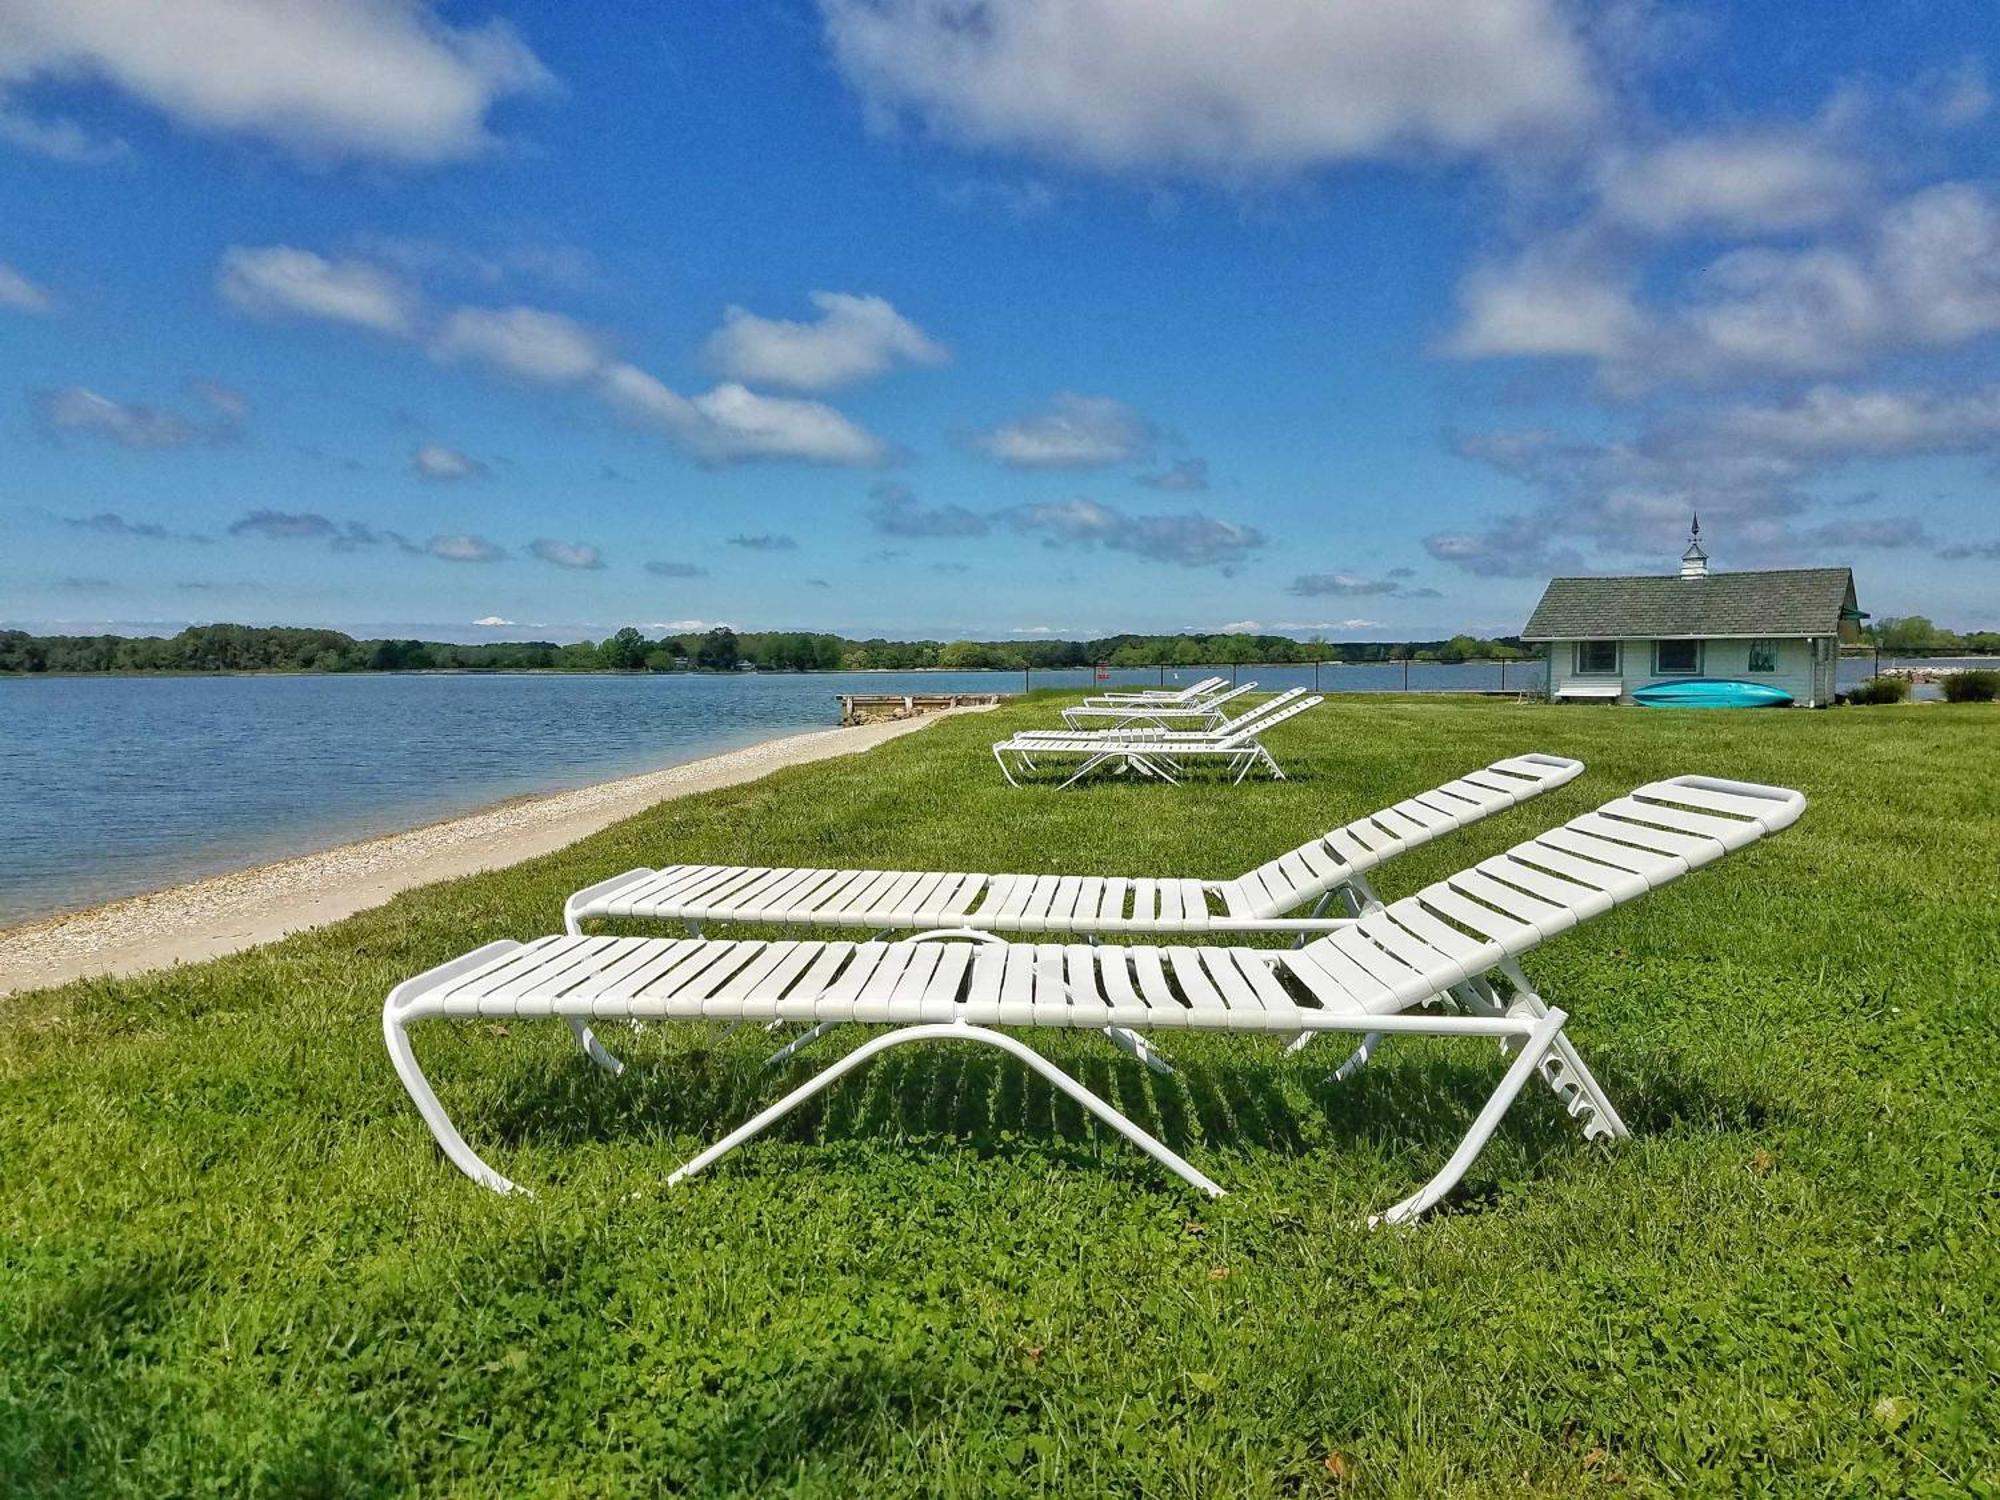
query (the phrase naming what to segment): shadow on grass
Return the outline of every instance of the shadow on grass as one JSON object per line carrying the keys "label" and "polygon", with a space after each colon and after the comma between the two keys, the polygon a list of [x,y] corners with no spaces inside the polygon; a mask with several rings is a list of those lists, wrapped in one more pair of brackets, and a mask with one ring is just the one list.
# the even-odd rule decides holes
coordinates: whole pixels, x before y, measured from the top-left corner
{"label": "shadow on grass", "polygon": [[[1261,1152],[1290,1158],[1344,1142],[1393,1151],[1447,1152],[1461,1138],[1502,1077],[1504,1060],[1410,1046],[1394,1047],[1342,1084],[1327,1079],[1347,1048],[1325,1042],[1294,1059],[1243,1057],[1175,1056],[1173,1074],[1158,1075],[1097,1039],[1077,1034],[1050,1048],[1052,1062],[1175,1151]],[[640,1045],[623,1076],[606,1077],[578,1057],[520,1067],[497,1090],[504,1103],[476,1127],[513,1145],[720,1136],[811,1077],[872,1031],[859,1025],[822,1040],[779,1069],[765,1068],[762,1057],[782,1038],[745,1031],[662,1055]],[[766,1133],[791,1141],[949,1141],[984,1154],[1006,1154],[1019,1142],[1093,1157],[1111,1135],[1075,1102],[1014,1060],[977,1046],[912,1046],[890,1050],[809,1100]],[[1625,1088],[1614,1077],[1605,1084],[1629,1127],[1643,1136],[1689,1128],[1724,1133],[1761,1130],[1772,1115],[1764,1100],[1702,1077],[1654,1069]],[[1574,1147],[1579,1133],[1547,1090],[1531,1083],[1503,1126],[1508,1139],[1537,1154]],[[614,1049],[633,1038],[619,1028],[608,1039]]]}

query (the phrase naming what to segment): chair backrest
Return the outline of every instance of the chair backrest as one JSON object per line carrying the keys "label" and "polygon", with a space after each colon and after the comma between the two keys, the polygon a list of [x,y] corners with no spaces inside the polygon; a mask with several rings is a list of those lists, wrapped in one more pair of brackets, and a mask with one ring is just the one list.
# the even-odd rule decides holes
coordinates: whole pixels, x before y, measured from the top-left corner
{"label": "chair backrest", "polygon": [[1254,681],[1248,681],[1215,696],[1203,699],[1189,706],[1191,712],[1212,712],[1240,697],[1254,691],[1258,684]]}
{"label": "chair backrest", "polygon": [[1304,688],[1294,688],[1274,696],[1258,707],[1222,724],[1214,731],[1224,747],[1235,747],[1279,723],[1324,701],[1322,696],[1307,696]]}
{"label": "chair backrest", "polygon": [[1565,784],[1583,772],[1583,761],[1548,754],[1531,753],[1504,759],[1381,810],[1363,816],[1295,848],[1230,882],[1224,891],[1231,911],[1274,917],[1292,911],[1406,851]]}
{"label": "chair backrest", "polygon": [[[1786,788],[1697,776],[1684,776],[1649,784],[1362,918],[1292,954],[1336,980],[1342,992],[1376,1013],[1401,1009],[1486,972],[1549,938],[1792,824],[1806,808],[1803,794]],[[1295,970],[1311,989],[1311,972]]]}
{"label": "chair backrest", "polygon": [[1156,706],[1167,706],[1190,703],[1225,686],[1228,679],[1218,676],[1212,676],[1178,690],[1111,691],[1088,698],[1084,702],[1148,703]]}

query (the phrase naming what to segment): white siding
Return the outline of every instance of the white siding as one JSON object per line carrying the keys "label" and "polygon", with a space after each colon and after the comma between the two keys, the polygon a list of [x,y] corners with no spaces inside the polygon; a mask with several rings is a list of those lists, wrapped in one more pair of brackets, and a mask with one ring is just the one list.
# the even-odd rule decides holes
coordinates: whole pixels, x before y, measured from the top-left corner
{"label": "white siding", "polygon": [[1738,680],[1770,686],[1790,694],[1799,706],[1825,706],[1832,701],[1835,658],[1829,647],[1816,659],[1813,641],[1802,637],[1777,640],[1776,672],[1752,674],[1748,669],[1749,639],[1714,639],[1703,641],[1699,671],[1691,674],[1657,675],[1653,670],[1655,641],[1630,637],[1621,641],[1620,672],[1614,677],[1576,673],[1575,641],[1549,642],[1551,695],[1560,698],[1573,693],[1580,698],[1590,698],[1615,683],[1624,702],[1633,691],[1656,682],[1686,680],[1690,676]]}

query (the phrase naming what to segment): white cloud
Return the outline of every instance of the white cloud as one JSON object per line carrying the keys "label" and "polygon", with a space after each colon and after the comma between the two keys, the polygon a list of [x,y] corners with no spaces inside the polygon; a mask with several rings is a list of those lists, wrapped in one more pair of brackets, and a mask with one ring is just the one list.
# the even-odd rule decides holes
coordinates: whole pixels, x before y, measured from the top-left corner
{"label": "white cloud", "polygon": [[1169,492],[1191,492],[1206,491],[1211,486],[1208,459],[1200,457],[1190,457],[1176,461],[1159,472],[1135,477],[1135,482],[1146,487]]}
{"label": "white cloud", "polygon": [[1597,103],[1582,46],[1553,0],[1493,0],[1472,10],[1454,0],[1402,0],[1397,4],[1300,4],[1295,0],[1183,0],[1169,7],[1138,0],[1014,0],[1006,5],[974,5],[968,0],[820,0],[837,65],[882,121],[910,115],[940,136],[969,145],[1021,149],[1101,169],[1168,168],[1227,178],[1273,173],[1416,148],[1461,154],[1489,151],[1525,136],[1572,129],[1592,117]]}
{"label": "white cloud", "polygon": [[605,363],[605,350],[597,336],[567,316],[524,306],[495,309],[462,307],[448,317],[431,346],[434,357],[447,362],[472,360],[531,381],[552,384],[576,383],[598,373]]}
{"label": "white cloud", "polygon": [[[551,88],[551,76],[509,27],[499,21],[453,27],[423,0],[179,0],[166,12],[151,0],[8,0],[0,45],[0,88],[96,78],[197,131],[256,136],[312,157],[360,157],[414,165],[471,156],[490,143],[487,114],[500,99]],[[66,121],[35,125],[60,141]]]}
{"label": "white cloud", "polygon": [[180,541],[206,545],[214,539],[204,535],[172,532],[158,523],[130,521],[118,513],[101,512],[90,515],[60,518],[66,526],[105,536],[154,541]]}
{"label": "white cloud", "polygon": [[1410,571],[1406,569],[1395,569],[1388,577],[1377,579],[1346,573],[1320,573],[1299,575],[1287,589],[1288,593],[1301,597],[1361,597],[1378,596],[1410,599],[1439,597],[1439,592],[1434,588],[1409,586],[1405,581]]}
{"label": "white cloud", "polygon": [[50,159],[76,165],[96,165],[119,159],[130,153],[124,141],[95,137],[74,121],[63,117],[40,119],[6,106],[4,88],[0,88],[0,141]]}
{"label": "white cloud", "polygon": [[1673,234],[1697,229],[1746,234],[1792,231],[1826,224],[1851,209],[1866,190],[1869,176],[1858,153],[1823,135],[1794,131],[1687,137],[1643,151],[1614,150],[1600,164],[1597,189],[1604,213],[1612,222],[1652,234]]}
{"label": "white cloud", "polygon": [[433,556],[447,561],[473,563],[488,563],[504,560],[507,555],[506,550],[477,534],[460,534],[435,535],[423,549]]}
{"label": "white cloud", "polygon": [[879,296],[817,291],[809,297],[822,316],[810,323],[764,318],[736,305],[725,310],[723,325],[708,338],[703,353],[710,366],[729,379],[821,392],[884,374],[898,364],[937,365],[948,361],[950,352]]}
{"label": "white cloud", "polygon": [[243,393],[220,382],[208,379],[194,379],[189,382],[190,391],[227,423],[240,424],[248,419],[251,403]]}
{"label": "white cloud", "polygon": [[1057,204],[1058,194],[1050,185],[1037,179],[1014,181],[995,178],[968,178],[941,188],[939,195],[945,203],[961,209],[990,211],[1016,221],[1025,221],[1037,218],[1051,211]]}
{"label": "white cloud", "polygon": [[348,553],[363,549],[388,546],[408,555],[419,555],[426,551],[399,532],[377,529],[361,521],[350,520],[343,524],[317,512],[288,512],[265,508],[253,510],[230,525],[227,532],[232,536],[248,536],[277,541],[326,541],[335,552]]}
{"label": "white cloud", "polygon": [[1878,355],[1914,348],[1945,348],[2000,331],[2000,202],[1987,188],[1945,183],[1892,205],[1859,248],[1816,246],[1796,251],[1749,249],[1725,257],[1714,267],[1708,288],[1661,335],[1667,367],[1703,379],[1738,373],[1823,374],[1855,369]]}
{"label": "white cloud", "polygon": [[605,566],[599,549],[588,544],[563,542],[558,540],[543,538],[531,543],[529,550],[535,557],[554,566],[576,570],[599,570]]}
{"label": "white cloud", "polygon": [[238,423],[224,415],[209,424],[198,423],[172,411],[139,404],[121,402],[79,385],[35,392],[30,403],[41,429],[52,436],[85,436],[133,449],[172,449],[200,442],[224,443],[238,436]]}
{"label": "white cloud", "polygon": [[884,481],[871,488],[872,503],[866,517],[874,531],[885,535],[934,538],[985,535],[990,529],[990,523],[985,516],[955,504],[926,508],[908,487],[896,481]]}
{"label": "white cloud", "polygon": [[[635,365],[611,360],[606,339],[563,314],[523,305],[496,308],[461,306],[446,316],[427,341],[431,356],[443,363],[474,363],[538,384],[583,386],[629,420],[658,431],[698,463],[720,465],[757,460],[790,460],[840,466],[877,466],[893,457],[889,446],[832,407],[815,400],[761,394],[727,381],[700,395],[683,396]],[[416,297],[382,269],[358,260],[334,263],[307,251],[279,246],[256,249],[237,246],[226,253],[216,281],[223,296],[244,311],[324,318],[367,326],[397,337],[417,338],[421,319]],[[438,444],[419,450],[412,463],[428,479],[467,477],[458,466],[477,462]]]}
{"label": "white cloud", "polygon": [[49,293],[4,262],[0,262],[0,308],[35,314],[45,314],[53,310],[54,303]]}
{"label": "white cloud", "polygon": [[712,629],[725,629],[732,628],[727,622],[692,619],[662,622],[648,622],[644,628],[670,634],[680,634],[706,631]]}
{"label": "white cloud", "polygon": [[833,408],[815,400],[761,395],[733,382],[692,398],[680,395],[643,370],[628,364],[613,364],[604,373],[601,389],[607,400],[631,420],[658,431],[699,463],[717,465],[768,459],[788,459],[832,465],[871,466],[888,461],[888,446]]}
{"label": "white cloud", "polygon": [[1645,326],[1626,289],[1603,278],[1597,270],[1530,253],[1511,266],[1477,268],[1467,275],[1459,291],[1464,320],[1447,345],[1448,352],[1464,359],[1505,356],[1615,358],[1630,348]]}
{"label": "white cloud", "polygon": [[1949,348],[2000,331],[2000,200],[1987,187],[1947,182],[1891,204],[1855,237],[1792,249],[1752,246],[1725,253],[1708,267],[1693,296],[1655,311],[1640,308],[1579,249],[1563,243],[1530,252],[1511,270],[1475,270],[1464,284],[1465,320],[1446,348],[1460,357],[1567,356],[1595,359],[1607,385],[1628,392],[1676,379],[1705,384],[1765,376],[1818,376],[1852,371],[1879,357],[1909,350]]}
{"label": "white cloud", "polygon": [[1946,129],[1962,128],[1981,121],[1991,109],[1993,98],[1987,83],[1983,61],[1972,56],[1954,67],[1933,73],[1920,79],[1912,91],[1913,101],[1922,117]]}
{"label": "white cloud", "polygon": [[364,232],[353,237],[355,245],[368,256],[395,266],[414,276],[448,278],[494,287],[516,279],[534,280],[568,291],[583,291],[600,282],[600,271],[596,257],[587,249],[558,242],[522,241],[501,244],[498,248],[475,250],[441,239],[420,236]]}
{"label": "white cloud", "polygon": [[1303,622],[1276,622],[1272,629],[1284,631],[1324,631],[1328,630],[1381,628],[1384,622],[1360,618],[1352,618],[1338,621]]}
{"label": "white cloud", "polygon": [[973,445],[1010,467],[1033,469],[1076,469],[1106,466],[1145,457],[1152,449],[1155,431],[1135,409],[1111,397],[1062,392],[1055,395],[1044,409],[972,436]]}
{"label": "white cloud", "polygon": [[1537,432],[1491,434],[1461,441],[1460,451],[1540,491],[1544,502],[1529,511],[1504,514],[1473,528],[1436,532],[1424,540],[1431,556],[1478,575],[1530,577],[1585,569],[1585,549],[1597,554],[1596,566],[1664,566],[1678,555],[1691,511],[1700,511],[1708,550],[1742,564],[1812,560],[1831,548],[1897,548],[1927,541],[1922,524],[1908,515],[1855,518],[1811,524],[1812,483],[1848,464],[1954,454],[2000,454],[2000,385],[1966,389],[1850,390],[1820,385],[1789,401],[1703,409],[1645,427],[1630,441],[1569,441]]}
{"label": "white cloud", "polygon": [[2000,385],[1960,392],[1867,390],[1855,391],[1819,385],[1792,402],[1773,406],[1741,406],[1725,409],[1704,424],[1704,433],[1720,444],[1781,456],[1801,464],[1895,457],[1927,453],[1977,452],[2000,447]]}
{"label": "white cloud", "polygon": [[282,245],[260,247],[232,246],[222,256],[215,284],[220,297],[240,311],[259,317],[297,317],[343,323],[395,336],[409,335],[415,311],[415,296],[392,275],[366,262],[351,260],[332,262],[310,251]]}
{"label": "white cloud", "polygon": [[1255,528],[1216,520],[1199,513],[1132,515],[1084,497],[1064,502],[1018,506],[999,514],[1015,532],[1041,535],[1048,546],[1095,545],[1190,567],[1213,566],[1230,573],[1267,541]]}
{"label": "white cloud", "polygon": [[434,482],[449,482],[483,476],[489,472],[488,465],[450,446],[438,443],[427,443],[416,448],[411,455],[411,468],[418,476]]}
{"label": "white cloud", "polygon": [[515,622],[497,615],[489,615],[471,622],[474,627],[495,628],[512,626]]}
{"label": "white cloud", "polygon": [[1477,531],[1446,531],[1428,535],[1422,543],[1431,557],[1482,577],[1539,577],[1577,572],[1583,568],[1582,556],[1572,547],[1560,544],[1553,535],[1559,524],[1556,517],[1544,511],[1530,516],[1509,516]]}

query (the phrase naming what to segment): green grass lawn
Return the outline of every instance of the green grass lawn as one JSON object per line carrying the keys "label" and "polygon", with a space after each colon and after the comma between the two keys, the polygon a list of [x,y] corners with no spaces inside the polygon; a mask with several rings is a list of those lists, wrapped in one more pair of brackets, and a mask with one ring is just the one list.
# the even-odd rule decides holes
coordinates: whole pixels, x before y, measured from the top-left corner
{"label": "green grass lawn", "polygon": [[[436,886],[287,943],[141,980],[81,984],[0,1003],[0,1494],[606,1494],[1001,1495],[1959,1493],[2000,1489],[2000,951],[2000,711],[1939,706],[1780,713],[1662,713],[1462,700],[1339,698],[1273,734],[1289,784],[1006,789],[984,747],[1004,729],[1054,719],[1046,697],[754,784],[669,804],[517,869]],[[995,1054],[948,1047],[894,1051],[707,1175],[667,1192],[672,1167],[865,1032],[842,1033],[777,1077],[760,1071],[766,1038],[687,1024],[611,1034],[628,1073],[599,1075],[557,1022],[420,1027],[416,1051],[468,1139],[535,1199],[487,1194],[443,1161],[386,1061],[378,1015],[393,983],[486,941],[555,931],[565,893],[633,865],[686,860],[1229,876],[1332,825],[1503,755],[1535,748],[1583,757],[1590,770],[1570,786],[1386,868],[1391,898],[1657,776],[1694,771],[1797,785],[1813,802],[1797,827],[1538,950],[1528,966],[1635,1132],[1615,1153],[1582,1143],[1545,1090],[1525,1093],[1457,1196],[1415,1229],[1368,1232],[1363,1221],[1428,1177],[1499,1076],[1490,1044],[1408,1042],[1338,1089],[1323,1084],[1335,1042],[1282,1061],[1275,1041],[1177,1034],[1163,1079],[1090,1037],[1042,1032],[1030,1039],[1233,1190],[1208,1203]]]}

